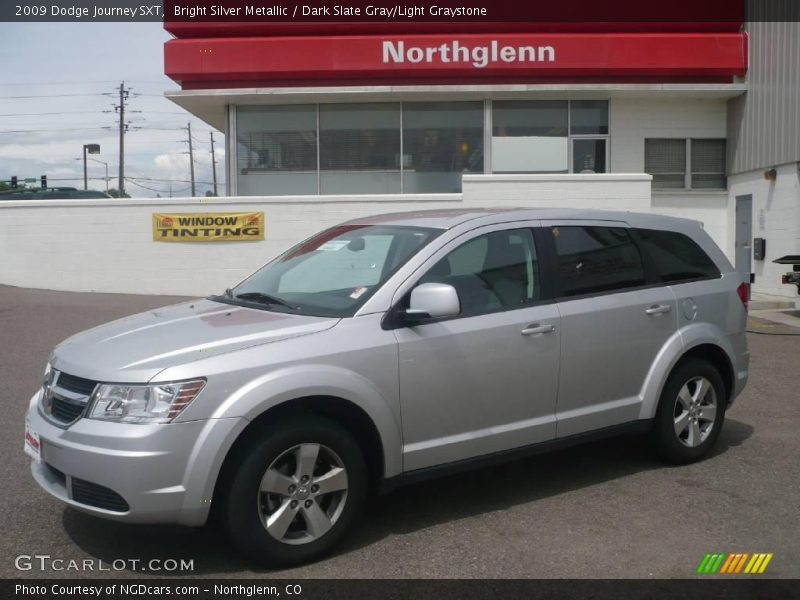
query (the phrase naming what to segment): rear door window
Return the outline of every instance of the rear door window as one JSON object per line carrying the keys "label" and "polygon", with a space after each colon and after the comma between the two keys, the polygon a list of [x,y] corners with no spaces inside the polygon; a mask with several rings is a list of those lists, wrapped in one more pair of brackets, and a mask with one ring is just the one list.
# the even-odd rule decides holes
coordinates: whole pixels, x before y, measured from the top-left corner
{"label": "rear door window", "polygon": [[642,229],[636,229],[643,250],[650,256],[656,268],[659,277],[662,282],[670,283],[703,279],[719,278],[721,274],[714,262],[702,249],[699,245],[686,235],[670,231]]}
{"label": "rear door window", "polygon": [[574,226],[553,226],[548,229],[552,235],[556,254],[556,283],[561,297],[570,297],[636,288],[647,284],[641,255],[628,230],[620,227]]}

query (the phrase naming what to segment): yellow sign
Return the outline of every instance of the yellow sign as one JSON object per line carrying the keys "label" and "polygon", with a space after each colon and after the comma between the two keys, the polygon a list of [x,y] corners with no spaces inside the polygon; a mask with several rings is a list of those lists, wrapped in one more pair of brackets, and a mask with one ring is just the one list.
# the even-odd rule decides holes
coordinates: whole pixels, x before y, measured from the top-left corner
{"label": "yellow sign", "polygon": [[153,233],[153,240],[159,242],[200,242],[223,241],[255,241],[264,239],[264,212],[239,213],[226,212],[224,213],[153,213],[152,217]]}

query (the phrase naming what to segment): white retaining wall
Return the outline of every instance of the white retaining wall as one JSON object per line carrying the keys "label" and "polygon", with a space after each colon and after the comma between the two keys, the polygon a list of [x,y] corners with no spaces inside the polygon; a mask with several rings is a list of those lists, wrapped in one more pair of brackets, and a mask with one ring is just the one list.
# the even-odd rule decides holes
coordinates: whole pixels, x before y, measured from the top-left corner
{"label": "white retaining wall", "polygon": [[[344,196],[245,197],[220,198],[20,201],[0,201],[0,284],[46,289],[205,296],[235,284],[291,245],[326,227],[363,215],[410,210],[494,206],[597,208],[646,212],[652,210],[703,220],[718,243],[724,248],[727,241],[726,220],[727,203],[723,208],[718,198],[699,208],[660,201],[663,206],[651,206],[650,176],[642,174],[608,174],[600,175],[523,175],[519,176],[473,175],[464,176],[463,194]],[[152,212],[213,212],[258,210],[265,212],[265,241],[251,242],[161,243],[152,240]]]}

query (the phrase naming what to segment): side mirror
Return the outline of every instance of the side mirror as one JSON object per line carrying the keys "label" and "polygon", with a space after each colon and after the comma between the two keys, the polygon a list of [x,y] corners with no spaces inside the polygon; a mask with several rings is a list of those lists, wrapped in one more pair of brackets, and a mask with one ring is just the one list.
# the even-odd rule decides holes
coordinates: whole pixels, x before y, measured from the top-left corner
{"label": "side mirror", "polygon": [[460,313],[460,303],[456,289],[451,285],[440,283],[424,283],[414,288],[411,293],[409,307],[404,314],[407,320],[415,320],[427,318],[437,318],[455,316]]}

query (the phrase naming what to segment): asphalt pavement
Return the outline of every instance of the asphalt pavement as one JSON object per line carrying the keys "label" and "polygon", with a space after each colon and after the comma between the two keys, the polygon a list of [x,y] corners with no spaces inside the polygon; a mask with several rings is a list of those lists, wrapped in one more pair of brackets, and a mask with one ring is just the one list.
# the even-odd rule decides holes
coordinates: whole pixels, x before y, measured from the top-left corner
{"label": "asphalt pavement", "polygon": [[[4,507],[0,515],[0,577],[129,577],[166,576],[325,578],[529,578],[568,577],[691,578],[706,552],[766,552],[775,554],[765,574],[754,577],[800,577],[800,398],[800,338],[798,329],[754,323],[749,339],[752,356],[750,382],[729,413],[717,446],[708,460],[684,467],[665,466],[653,458],[639,438],[626,438],[604,441],[404,488],[370,501],[356,530],[335,555],[314,564],[278,573],[253,567],[235,553],[224,537],[212,527],[194,529],[171,526],[135,526],[104,521],[68,508],[41,491],[30,476],[28,459],[23,452],[24,415],[29,399],[39,384],[46,360],[54,344],[74,333],[119,317],[182,300],[174,297],[58,292],[0,286],[0,405],[7,415],[0,422],[0,494]],[[173,573],[137,570],[154,559],[192,560],[193,571]],[[35,562],[29,571],[18,556],[50,555],[44,570]],[[72,569],[69,560],[94,565],[95,571]],[[114,571],[122,558],[127,566]]]}

